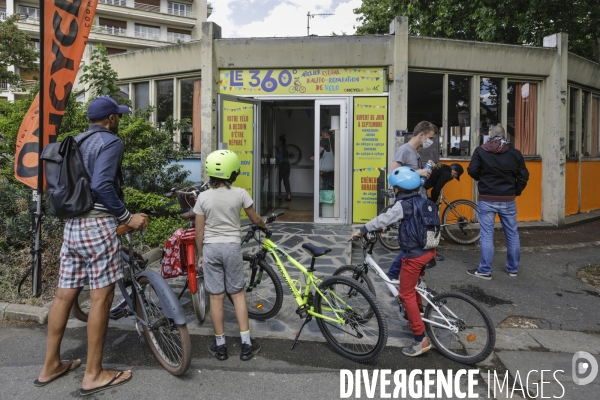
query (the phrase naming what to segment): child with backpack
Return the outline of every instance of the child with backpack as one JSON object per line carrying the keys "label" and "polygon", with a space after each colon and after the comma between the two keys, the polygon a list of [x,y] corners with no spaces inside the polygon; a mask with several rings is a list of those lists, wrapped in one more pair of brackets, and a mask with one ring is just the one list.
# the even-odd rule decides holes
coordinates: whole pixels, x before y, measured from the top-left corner
{"label": "child with backpack", "polygon": [[422,299],[415,289],[420,276],[424,276],[423,267],[430,262],[435,259],[437,242],[439,242],[439,217],[437,207],[433,202],[420,196],[419,192],[420,184],[420,176],[413,170],[404,166],[395,169],[388,175],[388,182],[393,188],[396,195],[396,203],[385,213],[377,216],[352,235],[352,239],[363,237],[368,232],[384,228],[400,220],[399,239],[401,249],[404,253],[400,274],[399,295],[405,310],[414,339],[410,345],[402,349],[403,354],[413,357],[427,352],[431,347],[431,342],[425,335],[425,327],[420,314],[423,309]]}
{"label": "child with backpack", "polygon": [[239,174],[241,164],[236,154],[228,150],[217,150],[208,155],[205,162],[206,172],[210,179],[209,183],[210,189],[200,193],[194,208],[196,215],[196,244],[199,257],[198,264],[199,268],[203,268],[205,289],[210,295],[210,311],[216,339],[209,345],[209,352],[219,360],[226,360],[228,356],[224,330],[224,318],[223,303],[227,292],[233,301],[242,343],[240,358],[243,362],[249,360],[259,352],[261,347],[258,341],[250,338],[248,314],[245,296],[245,279],[241,245],[241,235],[240,214],[243,207],[251,222],[266,229],[266,225],[254,209],[253,202],[246,189],[231,186]]}

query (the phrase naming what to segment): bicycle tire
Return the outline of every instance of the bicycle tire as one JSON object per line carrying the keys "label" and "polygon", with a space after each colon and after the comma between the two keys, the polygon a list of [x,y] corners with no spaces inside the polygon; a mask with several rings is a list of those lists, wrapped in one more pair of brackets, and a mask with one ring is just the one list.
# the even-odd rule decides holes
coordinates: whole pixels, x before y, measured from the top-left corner
{"label": "bicycle tire", "polygon": [[[353,361],[362,363],[371,361],[378,357],[387,344],[388,332],[387,322],[376,299],[366,287],[349,278],[341,276],[334,276],[324,280],[319,286],[319,290],[324,295],[315,294],[315,312],[329,317],[336,318],[336,314],[330,309],[330,305],[337,309],[344,310],[345,323],[340,325],[325,320],[317,317],[317,323],[323,335],[335,352]],[[340,338],[338,332],[346,332],[350,337]],[[365,314],[373,313],[372,317],[366,319]],[[336,328],[332,333],[330,327]],[[345,295],[352,292],[352,296]]]}
{"label": "bicycle tire", "polygon": [[163,368],[173,375],[178,376],[183,374],[188,370],[191,360],[191,342],[188,329],[186,324],[178,325],[171,319],[166,317],[163,312],[160,304],[160,300],[152,284],[146,277],[143,276],[138,278],[138,282],[142,288],[136,303],[137,312],[140,317],[147,318],[148,323],[152,328],[142,325],[144,336],[154,355]]}
{"label": "bicycle tire", "polygon": [[289,164],[292,165],[296,165],[300,162],[302,155],[302,153],[299,147],[293,144],[288,144],[287,143],[286,148],[288,152],[288,156]]}
{"label": "bicycle tire", "polygon": [[[280,310],[283,302],[283,290],[281,282],[275,272],[267,262],[263,260],[258,260],[258,273],[256,274],[254,286],[251,288],[247,287],[250,279],[251,268],[245,268],[245,273],[246,301],[248,310],[249,318],[257,320],[266,320],[271,318],[277,314]],[[233,303],[231,296],[227,294],[228,299]],[[249,261],[245,256],[243,261]]]}
{"label": "bicycle tire", "polygon": [[[377,239],[382,246],[391,251],[396,251],[400,250],[400,245],[398,240],[399,234],[399,223],[395,223],[387,229],[385,233],[377,232],[376,235]],[[381,212],[380,215],[386,213],[390,206],[386,206]]]}
{"label": "bicycle tire", "polygon": [[[493,351],[496,339],[495,329],[492,320],[485,310],[473,299],[465,294],[454,292],[449,292],[435,296],[432,300],[448,320],[459,318],[456,324],[460,332],[454,333],[446,328],[436,326],[425,322],[427,334],[437,349],[444,355],[450,359],[465,364],[474,364],[485,360]],[[442,324],[446,322],[429,302],[425,308],[424,317],[431,320],[435,320]]]}
{"label": "bicycle tire", "polygon": [[480,239],[480,229],[478,219],[478,208],[476,204],[468,200],[455,200],[448,205],[445,209],[442,216],[442,223],[444,231],[448,237],[457,243],[462,244],[472,244],[476,242]]}
{"label": "bicycle tire", "polygon": [[197,249],[194,243],[195,257],[196,273],[197,293],[191,293],[192,301],[195,314],[200,324],[202,324],[205,320],[207,304],[206,299],[206,294],[204,284],[204,280],[203,271],[197,267],[199,257]]}
{"label": "bicycle tire", "polygon": [[348,265],[337,268],[334,272],[332,276],[345,276],[355,280],[360,283],[366,286],[376,298],[376,293],[372,281],[367,274],[364,273],[364,272],[355,278],[355,272],[358,266],[352,265]]}

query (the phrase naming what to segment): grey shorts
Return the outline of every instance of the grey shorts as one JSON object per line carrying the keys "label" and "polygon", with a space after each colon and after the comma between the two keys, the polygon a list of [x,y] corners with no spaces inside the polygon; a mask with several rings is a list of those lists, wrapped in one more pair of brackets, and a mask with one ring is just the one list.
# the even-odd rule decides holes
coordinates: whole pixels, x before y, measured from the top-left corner
{"label": "grey shorts", "polygon": [[244,289],[245,281],[244,266],[241,245],[237,243],[205,243],[203,246],[203,259],[204,281],[206,291],[210,294],[218,295],[226,292],[230,294],[235,294]]}

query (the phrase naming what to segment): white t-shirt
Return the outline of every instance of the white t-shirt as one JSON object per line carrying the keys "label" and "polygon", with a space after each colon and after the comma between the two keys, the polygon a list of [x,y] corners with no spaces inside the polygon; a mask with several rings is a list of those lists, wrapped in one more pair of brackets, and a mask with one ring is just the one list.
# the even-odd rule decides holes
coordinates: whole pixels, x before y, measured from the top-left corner
{"label": "white t-shirt", "polygon": [[241,230],[240,213],[242,208],[248,208],[254,204],[248,193],[245,189],[231,186],[230,189],[224,186],[216,189],[210,189],[201,193],[194,207],[194,212],[199,215],[204,215],[206,219],[204,237],[204,243],[241,243]]}

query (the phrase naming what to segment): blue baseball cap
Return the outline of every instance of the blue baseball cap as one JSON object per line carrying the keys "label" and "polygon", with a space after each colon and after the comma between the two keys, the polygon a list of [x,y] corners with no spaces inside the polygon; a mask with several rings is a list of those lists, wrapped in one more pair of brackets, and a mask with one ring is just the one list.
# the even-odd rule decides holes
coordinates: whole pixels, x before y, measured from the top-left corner
{"label": "blue baseball cap", "polygon": [[98,121],[103,119],[113,114],[126,114],[130,113],[129,107],[124,105],[118,105],[115,100],[107,96],[102,96],[94,99],[89,103],[87,111],[88,119],[91,121]]}

